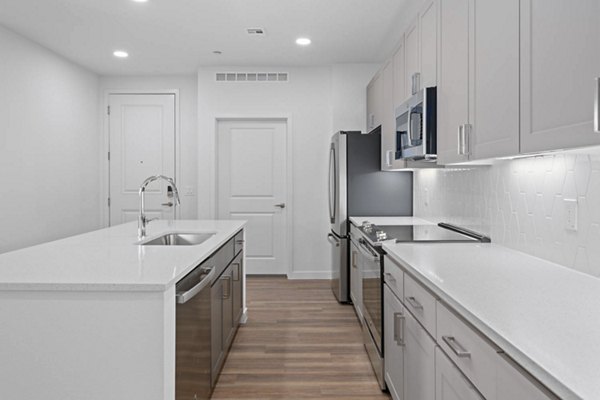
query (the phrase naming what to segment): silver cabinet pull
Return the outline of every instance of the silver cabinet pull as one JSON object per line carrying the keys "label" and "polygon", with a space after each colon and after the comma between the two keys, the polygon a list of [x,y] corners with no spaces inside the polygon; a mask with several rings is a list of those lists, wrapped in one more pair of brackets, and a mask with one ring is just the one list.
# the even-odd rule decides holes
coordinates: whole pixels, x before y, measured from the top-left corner
{"label": "silver cabinet pull", "polygon": [[465,124],[463,130],[463,155],[470,155],[471,151],[470,147],[470,143],[472,130],[472,125],[470,124]]}
{"label": "silver cabinet pull", "polygon": [[464,349],[456,340],[453,336],[442,336],[443,341],[447,344],[455,355],[460,358],[469,358],[471,357],[471,353]]}
{"label": "silver cabinet pull", "polygon": [[599,133],[600,133],[600,78],[596,78],[595,81],[595,90],[594,113],[594,132]]}
{"label": "silver cabinet pull", "polygon": [[286,205],[285,203],[278,203],[280,204],[275,204],[275,208],[276,207],[283,209],[287,206]]}
{"label": "silver cabinet pull", "polygon": [[386,155],[386,164],[388,167],[392,167],[393,165],[393,156],[394,150],[387,150]]}
{"label": "silver cabinet pull", "polygon": [[357,267],[358,269],[356,262],[357,253],[356,251],[352,251],[352,267],[356,269]]}
{"label": "silver cabinet pull", "polygon": [[173,207],[174,203],[172,202],[168,202],[166,203],[161,203],[162,206],[171,207]]}
{"label": "silver cabinet pull", "polygon": [[231,276],[224,276],[220,279],[225,280],[227,280],[227,290],[226,294],[224,289],[223,294],[222,298],[225,299],[229,299],[231,295],[231,287],[232,281]]}
{"label": "silver cabinet pull", "polygon": [[393,314],[394,320],[394,340],[397,344],[397,345],[402,347],[405,345],[404,338],[404,332],[403,334],[404,329],[405,317],[402,313],[398,312]]}
{"label": "silver cabinet pull", "polygon": [[239,263],[233,263],[231,264],[235,266],[233,269],[233,281],[238,281],[240,280],[241,264]]}
{"label": "silver cabinet pull", "polygon": [[384,273],[385,279],[386,281],[393,282],[395,283],[396,281],[395,277],[390,273]]}
{"label": "silver cabinet pull", "polygon": [[457,154],[459,155],[463,155],[463,148],[462,148],[464,132],[464,125],[460,125],[458,128],[458,132],[457,149]]}
{"label": "silver cabinet pull", "polygon": [[423,309],[423,306],[417,301],[415,297],[406,297],[405,299],[408,304],[415,309]]}

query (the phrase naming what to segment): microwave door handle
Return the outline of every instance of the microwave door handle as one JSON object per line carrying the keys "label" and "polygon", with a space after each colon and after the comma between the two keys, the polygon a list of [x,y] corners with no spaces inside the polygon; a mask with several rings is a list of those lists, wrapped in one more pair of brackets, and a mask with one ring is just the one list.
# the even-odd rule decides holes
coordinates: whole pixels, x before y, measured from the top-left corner
{"label": "microwave door handle", "polygon": [[412,147],[412,122],[411,120],[413,108],[410,104],[408,107],[407,120],[407,145],[408,147]]}

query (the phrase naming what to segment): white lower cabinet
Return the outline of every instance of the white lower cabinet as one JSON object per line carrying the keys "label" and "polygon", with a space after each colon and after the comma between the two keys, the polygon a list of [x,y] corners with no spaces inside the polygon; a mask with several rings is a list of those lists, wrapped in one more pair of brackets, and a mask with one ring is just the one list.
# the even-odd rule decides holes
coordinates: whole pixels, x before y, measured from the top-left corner
{"label": "white lower cabinet", "polygon": [[[435,357],[436,368],[435,373],[435,384],[436,400],[485,400],[468,380],[439,348],[437,347]],[[527,397],[517,397],[511,397],[512,400],[523,399],[530,399]]]}
{"label": "white lower cabinet", "polygon": [[401,329],[402,329],[406,311],[398,299],[386,284],[384,287],[384,319],[385,379],[389,392],[394,400],[404,400],[404,380],[403,376],[404,370],[404,346]]}
{"label": "white lower cabinet", "polygon": [[525,371],[519,371],[520,367],[513,364],[513,362],[504,355],[500,354],[498,357],[497,372],[497,376],[496,380],[497,384],[496,400],[503,400],[525,399],[530,400],[557,400],[558,398],[550,393],[540,385],[534,382],[533,379],[527,376]]}
{"label": "white lower cabinet", "polygon": [[404,399],[409,400],[415,399],[424,400],[431,400],[435,399],[435,353],[436,343],[427,332],[412,315],[410,312],[405,312],[405,327],[403,335],[405,345],[404,354]]}

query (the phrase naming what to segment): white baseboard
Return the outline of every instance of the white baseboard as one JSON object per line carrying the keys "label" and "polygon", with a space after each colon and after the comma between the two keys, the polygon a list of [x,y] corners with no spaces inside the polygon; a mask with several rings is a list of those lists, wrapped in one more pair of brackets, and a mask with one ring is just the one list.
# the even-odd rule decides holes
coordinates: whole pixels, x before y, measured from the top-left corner
{"label": "white baseboard", "polygon": [[332,272],[324,271],[302,271],[300,272],[292,272],[288,275],[288,279],[317,279],[328,280],[332,279]]}

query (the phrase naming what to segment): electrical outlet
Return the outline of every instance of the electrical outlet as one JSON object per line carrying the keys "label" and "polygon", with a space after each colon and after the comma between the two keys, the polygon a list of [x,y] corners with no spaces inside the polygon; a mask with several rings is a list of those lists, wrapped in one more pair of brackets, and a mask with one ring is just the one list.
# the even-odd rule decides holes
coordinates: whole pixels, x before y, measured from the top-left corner
{"label": "electrical outlet", "polygon": [[564,199],[565,209],[565,229],[572,231],[577,231],[578,227],[577,225],[578,215],[578,203],[576,199]]}
{"label": "electrical outlet", "polygon": [[424,204],[425,206],[429,206],[430,201],[429,196],[429,192],[427,188],[425,188],[424,193],[425,194],[424,199]]}
{"label": "electrical outlet", "polygon": [[184,195],[187,196],[192,196],[194,195],[194,191],[192,186],[186,186],[184,190]]}

